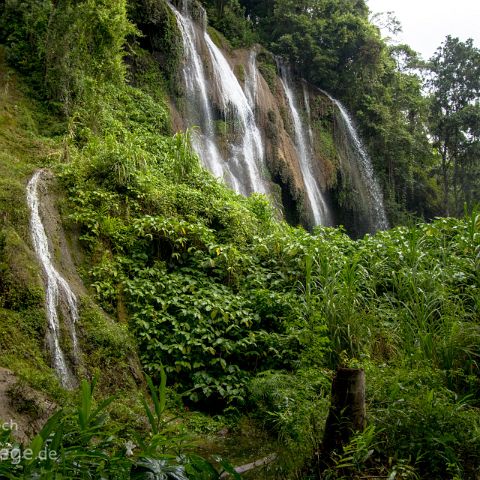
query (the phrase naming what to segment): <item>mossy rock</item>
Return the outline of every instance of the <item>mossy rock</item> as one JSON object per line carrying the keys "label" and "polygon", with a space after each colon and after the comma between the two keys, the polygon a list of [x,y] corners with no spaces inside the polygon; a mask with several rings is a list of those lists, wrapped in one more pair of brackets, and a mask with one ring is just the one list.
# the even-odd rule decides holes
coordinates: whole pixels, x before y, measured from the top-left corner
{"label": "mossy rock", "polygon": [[277,77],[277,71],[275,66],[270,64],[266,64],[258,61],[258,68],[268,85],[271,91],[275,92]]}
{"label": "mossy rock", "polygon": [[0,231],[0,306],[6,308],[17,311],[21,311],[34,307],[41,307],[43,303],[43,287],[40,272],[36,258],[25,242],[16,232],[13,228],[7,228]]}
{"label": "mossy rock", "polygon": [[278,74],[277,66],[275,61],[275,57],[269,52],[263,49],[257,54],[257,63],[258,69],[264,78],[273,94],[276,89],[277,78]]}
{"label": "mossy rock", "polygon": [[153,54],[155,58],[162,67],[168,79],[172,82],[181,63],[183,55],[183,44],[175,15],[165,0],[136,0],[129,3],[129,17],[137,26],[143,35],[138,40],[141,47]]}
{"label": "mossy rock", "polygon": [[238,82],[244,83],[245,81],[245,69],[243,65],[239,64],[236,64],[234,68],[234,73],[237,78],[240,81]]}
{"label": "mossy rock", "polygon": [[229,52],[233,49],[229,41],[217,30],[211,26],[207,26],[207,31],[214,44],[219,48]]}
{"label": "mossy rock", "polygon": [[100,377],[100,388],[106,392],[111,392],[119,389],[137,389],[137,384],[143,380],[135,350],[136,345],[129,332],[127,325],[118,323],[112,320],[86,297],[82,299],[80,311],[80,325],[81,337],[80,341],[84,364],[87,371],[91,373],[96,371],[109,372]]}

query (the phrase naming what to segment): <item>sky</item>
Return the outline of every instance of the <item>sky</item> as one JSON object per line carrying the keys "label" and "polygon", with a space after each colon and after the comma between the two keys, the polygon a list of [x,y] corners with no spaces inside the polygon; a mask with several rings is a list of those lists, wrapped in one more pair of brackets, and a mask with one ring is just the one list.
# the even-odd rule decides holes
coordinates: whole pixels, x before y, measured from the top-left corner
{"label": "sky", "polygon": [[[395,16],[401,23],[403,32],[397,34],[396,41],[409,44],[413,49],[421,53],[423,59],[429,59],[444,40],[447,35],[457,37],[462,41],[472,38],[476,47],[480,49],[480,0],[366,0],[372,13],[393,11]],[[384,35],[389,35],[386,31]]]}

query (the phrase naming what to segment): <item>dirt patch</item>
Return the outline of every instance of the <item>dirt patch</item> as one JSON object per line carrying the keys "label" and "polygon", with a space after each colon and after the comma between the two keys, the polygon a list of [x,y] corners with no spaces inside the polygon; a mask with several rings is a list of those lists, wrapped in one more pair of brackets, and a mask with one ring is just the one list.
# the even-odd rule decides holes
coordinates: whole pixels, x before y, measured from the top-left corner
{"label": "dirt patch", "polygon": [[7,428],[11,429],[13,436],[19,441],[23,443],[28,442],[42,427],[48,418],[56,410],[56,405],[50,401],[42,394],[25,385],[9,370],[0,367],[0,428]]}

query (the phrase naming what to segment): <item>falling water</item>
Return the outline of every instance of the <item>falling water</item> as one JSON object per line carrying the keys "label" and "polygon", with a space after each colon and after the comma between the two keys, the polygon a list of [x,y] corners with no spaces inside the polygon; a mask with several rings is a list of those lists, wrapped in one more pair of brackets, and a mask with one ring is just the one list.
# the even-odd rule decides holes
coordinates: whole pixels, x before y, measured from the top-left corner
{"label": "falling water", "polygon": [[225,174],[224,163],[219,152],[216,142],[213,116],[207,92],[207,82],[202,62],[196,46],[199,41],[197,29],[190,17],[182,14],[171,5],[170,6],[177,19],[178,25],[182,35],[185,57],[183,68],[183,75],[186,88],[187,108],[191,126],[196,125],[200,127],[193,132],[193,146],[206,167],[217,177],[223,178]]}
{"label": "falling water", "polygon": [[205,41],[212,57],[214,79],[218,89],[223,111],[228,119],[234,120],[239,123],[242,140],[239,145],[232,145],[232,154],[233,170],[237,178],[242,182],[244,193],[258,192],[267,194],[268,190],[263,177],[265,171],[263,164],[264,152],[261,134],[255,121],[255,117],[246,96],[226,59],[205,31]]}
{"label": "falling water", "polygon": [[306,192],[311,209],[315,225],[327,225],[331,222],[328,208],[314,173],[312,162],[313,160],[312,147],[307,137],[306,129],[301,119],[296,105],[296,101],[288,70],[284,65],[279,65],[281,74],[281,82],[287,98],[293,121],[295,137],[295,142],[299,159],[300,167],[305,185]]}
{"label": "falling water", "polygon": [[[199,30],[189,17],[185,5],[182,14],[172,6],[171,7],[176,16],[183,40],[185,52],[185,62],[183,71],[189,108],[190,125],[199,125],[200,133],[194,143],[194,147],[207,168],[215,175],[224,178],[238,193],[247,194],[254,192],[268,193],[269,189],[264,162],[264,149],[261,134],[255,121],[255,116],[251,105],[224,55],[211,39],[207,32],[203,29],[203,38],[200,38]],[[233,129],[237,140],[228,141],[227,158],[222,158],[216,140],[214,119],[209,93],[214,91],[218,100],[220,110],[229,127]],[[199,51],[203,42],[210,57],[212,69],[210,82],[206,76]],[[251,88],[256,89],[252,83]]]}
{"label": "falling water", "polygon": [[360,174],[363,185],[361,189],[365,194],[365,201],[369,204],[363,206],[368,209],[367,213],[371,218],[372,230],[387,230],[389,226],[384,207],[382,193],[379,185],[376,179],[371,160],[357,132],[352,119],[342,104],[326,92],[323,92],[333,103],[337,108],[339,114],[340,114],[337,122],[344,140],[342,148],[347,156],[349,162],[352,162]]}
{"label": "falling water", "polygon": [[306,83],[305,81],[302,81],[302,85],[304,101],[305,109],[307,114],[308,124],[308,131],[309,137],[310,145],[311,149],[314,143],[312,127],[311,120],[311,115],[310,102],[309,95]]}
{"label": "falling water", "polygon": [[249,56],[248,66],[245,78],[245,93],[248,100],[249,105],[254,113],[256,108],[257,94],[257,84],[258,78],[256,62],[257,53],[255,49],[252,49]]}
{"label": "falling water", "polygon": [[30,222],[31,233],[34,249],[44,271],[46,283],[46,306],[48,325],[47,337],[52,357],[53,366],[59,377],[62,385],[66,388],[73,388],[75,384],[75,379],[66,361],[65,356],[60,345],[60,311],[68,316],[71,337],[75,358],[78,353],[78,343],[75,331],[75,325],[78,319],[77,299],[66,281],[54,267],[45,229],[40,216],[40,204],[38,190],[44,171],[40,170],[34,174],[27,187],[27,200],[31,215]]}

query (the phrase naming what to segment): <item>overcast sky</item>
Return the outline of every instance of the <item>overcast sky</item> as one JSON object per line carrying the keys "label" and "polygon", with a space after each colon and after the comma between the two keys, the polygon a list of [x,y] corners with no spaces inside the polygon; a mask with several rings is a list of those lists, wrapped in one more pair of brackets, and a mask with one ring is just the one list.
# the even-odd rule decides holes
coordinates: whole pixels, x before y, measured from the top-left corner
{"label": "overcast sky", "polygon": [[480,0],[366,0],[372,13],[393,11],[395,16],[402,24],[403,32],[397,35],[397,39],[408,44],[414,49],[420,52],[424,59],[429,59],[448,34],[460,38],[463,42],[468,38],[473,38],[475,47],[480,48]]}

